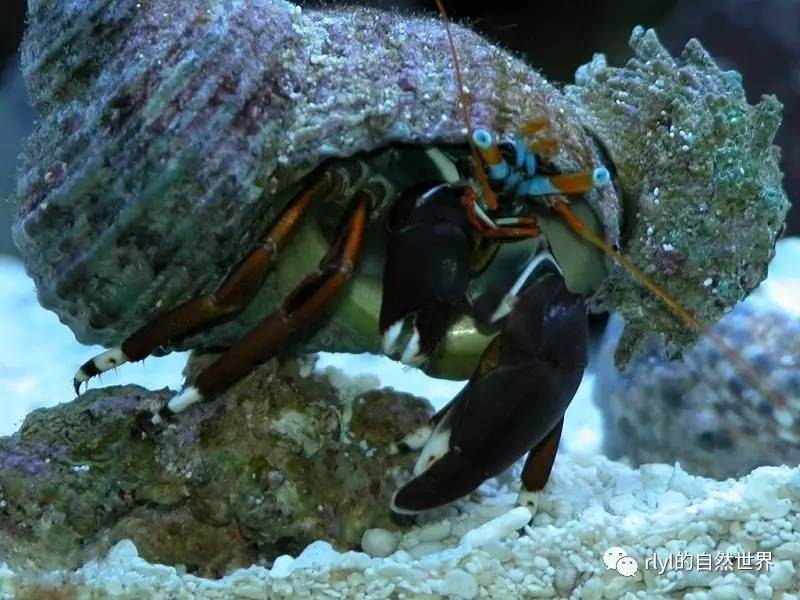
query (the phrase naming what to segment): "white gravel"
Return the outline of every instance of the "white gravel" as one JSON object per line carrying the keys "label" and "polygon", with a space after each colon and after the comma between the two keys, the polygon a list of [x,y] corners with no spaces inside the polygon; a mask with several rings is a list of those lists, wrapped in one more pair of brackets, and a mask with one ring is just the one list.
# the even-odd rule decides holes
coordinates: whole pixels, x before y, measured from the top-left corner
{"label": "white gravel", "polygon": [[[297,557],[281,556],[270,568],[252,565],[213,582],[186,574],[184,568],[150,564],[139,557],[131,541],[119,542],[105,559],[89,563],[76,572],[43,576],[39,582],[45,589],[68,585],[81,598],[149,598],[156,599],[291,598],[570,598],[586,600],[609,598],[766,599],[795,600],[800,583],[795,565],[800,558],[800,468],[762,467],[743,479],[718,482],[689,475],[676,465],[644,465],[637,471],[599,456],[560,456],[547,492],[541,495],[537,514],[516,505],[515,470],[481,488],[480,496],[430,515],[426,524],[405,531],[398,541],[398,549],[383,559],[360,552],[338,552],[325,542],[314,542]],[[630,578],[606,567],[602,555],[611,547],[620,546],[639,566]],[[0,591],[13,597],[24,579],[0,567]],[[707,555],[708,570],[696,562]],[[671,555],[673,568],[665,567]],[[685,566],[692,556],[692,569]]]}
{"label": "white gravel", "polygon": [[362,550],[369,555],[373,557],[385,557],[391,555],[397,550],[399,535],[393,532],[383,529],[373,528],[365,531],[362,536],[361,543]]}

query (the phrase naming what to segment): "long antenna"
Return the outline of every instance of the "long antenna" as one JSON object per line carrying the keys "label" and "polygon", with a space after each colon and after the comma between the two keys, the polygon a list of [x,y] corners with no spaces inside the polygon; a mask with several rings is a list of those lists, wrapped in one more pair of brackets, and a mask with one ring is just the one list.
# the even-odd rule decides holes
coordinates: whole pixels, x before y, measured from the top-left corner
{"label": "long antenna", "polygon": [[490,210],[496,210],[498,203],[496,197],[491,189],[488,178],[483,168],[478,151],[473,139],[474,130],[472,124],[470,114],[470,102],[466,93],[458,54],[452,34],[449,18],[441,0],[435,0],[437,7],[442,19],[448,39],[454,66],[457,86],[460,104],[462,108],[464,120],[467,130],[467,138],[473,160],[473,173],[480,183],[485,199]]}
{"label": "long antenna", "polygon": [[[553,202],[553,208],[573,231],[619,263],[625,269],[638,281],[663,302],[679,320],[692,330],[707,337],[728,360],[735,364],[753,387],[769,398],[775,407],[784,408],[788,405],[782,396],[765,384],[762,378],[733,347],[722,338],[712,332],[675,299],[629,259],[614,249],[585,225],[570,209],[566,201],[560,199]],[[492,191],[477,148],[473,139],[474,130],[470,115],[470,102],[465,90],[459,58],[453,38],[448,15],[441,0],[435,0],[446,31],[454,65],[459,98],[468,135],[468,141],[473,161],[473,172],[480,184],[488,207],[493,211],[497,206],[497,199]]]}

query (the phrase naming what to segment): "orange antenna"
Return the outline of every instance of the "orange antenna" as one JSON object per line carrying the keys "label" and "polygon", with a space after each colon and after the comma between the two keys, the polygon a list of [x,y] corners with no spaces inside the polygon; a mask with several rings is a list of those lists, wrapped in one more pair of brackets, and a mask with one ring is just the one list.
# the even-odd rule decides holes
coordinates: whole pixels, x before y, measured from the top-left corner
{"label": "orange antenna", "polygon": [[453,60],[460,102],[467,131],[467,137],[473,161],[473,173],[480,183],[484,197],[490,210],[495,210],[498,205],[496,197],[491,189],[488,178],[483,168],[478,150],[473,140],[474,129],[471,122],[469,98],[466,93],[458,55],[452,34],[449,18],[443,4],[442,0],[435,0],[445,28]]}

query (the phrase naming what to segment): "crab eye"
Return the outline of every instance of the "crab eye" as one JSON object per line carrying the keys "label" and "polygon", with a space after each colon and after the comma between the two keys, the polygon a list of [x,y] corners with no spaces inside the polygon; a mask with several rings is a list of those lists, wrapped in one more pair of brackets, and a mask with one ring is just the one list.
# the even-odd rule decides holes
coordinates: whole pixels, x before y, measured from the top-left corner
{"label": "crab eye", "polygon": [[488,149],[493,145],[494,141],[492,133],[488,130],[483,128],[476,128],[473,133],[473,142],[477,145],[479,149]]}
{"label": "crab eye", "polygon": [[594,187],[598,187],[606,185],[610,182],[610,175],[609,170],[603,167],[599,167],[594,170],[592,176],[592,182]]}

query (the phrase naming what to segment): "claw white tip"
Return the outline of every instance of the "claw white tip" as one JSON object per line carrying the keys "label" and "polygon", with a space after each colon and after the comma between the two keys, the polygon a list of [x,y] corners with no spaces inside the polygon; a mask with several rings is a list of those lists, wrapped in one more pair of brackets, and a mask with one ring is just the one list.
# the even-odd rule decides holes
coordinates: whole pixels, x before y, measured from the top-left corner
{"label": "claw white tip", "polygon": [[530,491],[522,489],[519,494],[517,500],[517,505],[528,508],[534,515],[537,511],[541,492],[535,491]]}
{"label": "claw white tip", "polygon": [[[120,346],[110,349],[94,357],[91,362],[99,374],[128,362],[128,357],[122,351]],[[84,383],[92,377],[82,367],[75,373],[74,380],[77,383]]]}
{"label": "claw white tip", "polygon": [[203,400],[202,396],[197,388],[190,386],[182,391],[168,402],[167,408],[174,413],[180,412],[192,405]]}
{"label": "claw white tip", "polygon": [[500,302],[489,320],[493,323],[509,314],[513,309],[518,295],[526,282],[538,266],[544,261],[548,261],[556,267],[560,273],[561,269],[556,260],[548,250],[541,248],[529,262],[512,287]]}
{"label": "claw white tip", "polygon": [[418,331],[415,326],[411,337],[405,348],[401,357],[401,362],[410,366],[418,366],[425,361],[425,356],[420,353],[420,336]]}
{"label": "claw white tip", "polygon": [[444,456],[450,449],[450,443],[451,431],[449,427],[440,429],[438,427],[429,437],[422,450],[413,470],[413,476],[419,476],[432,466],[435,462]]}
{"label": "claw white tip", "polygon": [[403,326],[403,321],[395,321],[386,331],[383,335],[383,350],[386,355],[391,355],[397,350],[397,342],[402,332]]}
{"label": "claw white tip", "polygon": [[104,372],[113,368],[119,366],[128,362],[128,358],[122,351],[120,347],[115,347],[100,354],[93,359],[94,364],[100,372]]}
{"label": "claw white tip", "polygon": [[513,308],[516,300],[516,294],[508,293],[502,299],[490,317],[490,322],[493,323],[503,318],[509,314]]}
{"label": "claw white tip", "polygon": [[412,450],[418,450],[422,448],[430,437],[432,433],[432,428],[428,425],[423,425],[410,432],[402,438],[401,443],[403,444]]}

